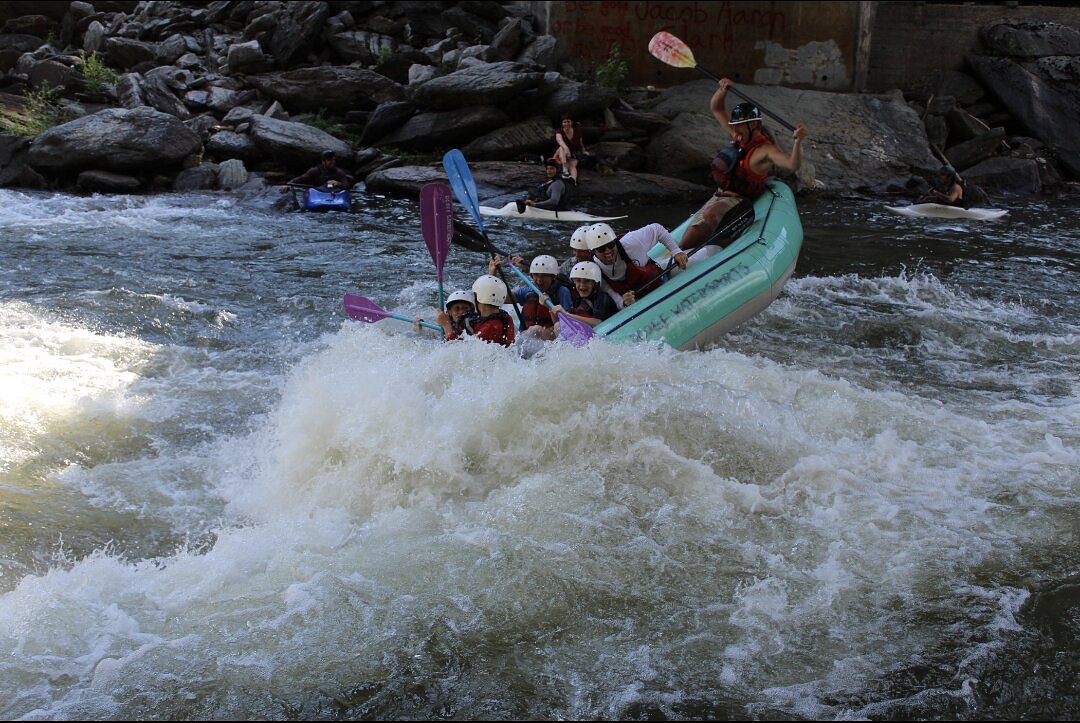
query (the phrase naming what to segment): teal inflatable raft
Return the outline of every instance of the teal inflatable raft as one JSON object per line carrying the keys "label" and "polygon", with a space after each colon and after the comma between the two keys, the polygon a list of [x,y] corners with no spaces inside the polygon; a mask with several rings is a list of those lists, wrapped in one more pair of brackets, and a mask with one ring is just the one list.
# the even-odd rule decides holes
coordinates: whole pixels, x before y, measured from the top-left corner
{"label": "teal inflatable raft", "polygon": [[[778,179],[769,179],[767,191],[754,203],[754,222],[727,247],[706,246],[691,256],[687,269],[678,273],[646,296],[594,327],[595,335],[618,341],[659,341],[680,350],[703,348],[764,309],[775,300],[794,270],[803,239],[803,230],[791,189]],[[666,247],[659,243],[650,254],[663,266],[668,263]],[[671,233],[678,240],[690,223],[688,219]]]}

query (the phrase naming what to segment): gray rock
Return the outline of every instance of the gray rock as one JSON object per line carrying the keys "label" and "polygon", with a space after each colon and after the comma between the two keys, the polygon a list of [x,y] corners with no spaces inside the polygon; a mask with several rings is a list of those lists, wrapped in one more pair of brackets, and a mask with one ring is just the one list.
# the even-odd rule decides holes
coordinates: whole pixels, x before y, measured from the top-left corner
{"label": "gray rock", "polygon": [[510,101],[526,90],[537,87],[543,81],[543,75],[519,63],[506,61],[466,68],[429,81],[410,90],[413,101],[422,106],[434,109],[446,109],[485,105],[496,105]]}
{"label": "gray rock", "polygon": [[38,171],[59,175],[94,169],[122,172],[140,172],[179,164],[184,158],[199,151],[202,145],[200,138],[175,117],[149,108],[109,109],[51,128],[35,138],[27,154],[27,163]]}
{"label": "gray rock", "polygon": [[305,0],[283,3],[284,9],[276,13],[276,24],[269,42],[270,53],[282,67],[288,68],[304,60],[321,34],[324,23],[330,15],[329,3]]}
{"label": "gray rock", "polygon": [[222,130],[212,134],[206,143],[206,150],[212,157],[222,159],[237,159],[245,162],[254,163],[264,158],[264,153],[249,135],[226,130]]}
{"label": "gray rock", "polygon": [[256,115],[251,117],[250,136],[261,149],[275,160],[293,169],[306,169],[316,164],[322,151],[328,149],[343,157],[350,157],[353,151],[348,144],[317,128],[296,122],[280,120],[264,116]]}
{"label": "gray rock", "polygon": [[399,147],[406,150],[428,151],[462,145],[472,139],[505,125],[509,119],[507,115],[493,106],[480,106],[447,111],[422,113],[412,117],[399,129],[387,135],[381,140],[381,144]]}
{"label": "gray rock", "polygon": [[352,109],[372,109],[382,102],[394,100],[406,100],[403,86],[373,71],[353,66],[333,67],[314,67],[247,77],[249,84],[268,97],[279,101],[293,113],[309,112],[314,113],[325,110],[335,113],[343,113]]}
{"label": "gray rock", "polygon": [[237,159],[230,159],[219,164],[217,171],[217,183],[218,187],[224,190],[231,190],[239,188],[249,181],[249,174],[243,162]]}
{"label": "gray rock", "polygon": [[253,40],[248,42],[229,45],[227,53],[227,64],[230,72],[240,74],[248,74],[265,72],[273,68],[273,58],[265,54],[257,41]]}
{"label": "gray rock", "polygon": [[85,192],[112,193],[133,193],[143,186],[140,180],[129,175],[99,170],[88,170],[79,174],[76,181],[76,187]]}
{"label": "gray rock", "polygon": [[967,61],[975,74],[1001,103],[1008,108],[1029,134],[1045,142],[1053,151],[1059,162],[1075,177],[1080,177],[1080,134],[1076,134],[1076,118],[1080,116],[1080,67],[1080,61],[1064,65],[1075,69],[1076,75],[1069,86],[1044,76],[1038,64],[1021,64],[1006,58],[994,58],[983,56],[968,56]]}
{"label": "gray rock", "polygon": [[142,63],[154,61],[157,55],[156,44],[121,37],[110,37],[105,40],[105,52],[109,66],[125,70],[133,68]]}
{"label": "gray rock", "polygon": [[988,24],[980,29],[980,37],[989,54],[1010,57],[1016,59],[1032,59],[1047,56],[1080,56],[1080,30],[1060,23],[1012,19],[1003,19],[997,22]]}
{"label": "gray rock", "polygon": [[173,183],[173,191],[205,190],[214,188],[217,181],[217,164],[207,162],[181,171],[176,177]]}
{"label": "gray rock", "polygon": [[365,145],[371,145],[402,126],[413,116],[417,109],[414,103],[406,101],[390,101],[379,105],[370,115],[361,137],[361,143]]}
{"label": "gray rock", "polygon": [[988,159],[966,170],[963,175],[968,185],[976,184],[990,191],[1000,191],[1018,193],[1038,193],[1042,188],[1038,161],[1033,159],[999,158]]}
{"label": "gray rock", "polygon": [[546,155],[551,153],[555,145],[553,128],[546,118],[536,118],[498,128],[470,142],[462,150],[467,158],[479,161],[500,160],[518,161],[524,155]]}

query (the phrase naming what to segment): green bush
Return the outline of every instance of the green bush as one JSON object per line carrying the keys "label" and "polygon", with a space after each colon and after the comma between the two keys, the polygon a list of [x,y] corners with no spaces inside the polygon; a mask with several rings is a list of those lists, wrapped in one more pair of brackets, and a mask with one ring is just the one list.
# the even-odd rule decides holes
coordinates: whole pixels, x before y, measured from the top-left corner
{"label": "green bush", "polygon": [[92,93],[100,93],[106,85],[115,85],[119,79],[119,74],[102,62],[95,51],[83,59],[82,68],[82,74],[86,90]]}
{"label": "green bush", "polygon": [[622,55],[619,45],[614,45],[609,52],[607,59],[596,67],[594,74],[595,83],[610,88],[618,92],[625,90],[629,84],[629,65]]}
{"label": "green bush", "polygon": [[15,113],[10,112],[0,113],[0,130],[9,134],[28,137],[35,137],[52,127],[71,120],[71,114],[61,106],[59,89],[50,88],[46,82],[37,90],[28,92],[25,96],[25,103],[21,112]]}

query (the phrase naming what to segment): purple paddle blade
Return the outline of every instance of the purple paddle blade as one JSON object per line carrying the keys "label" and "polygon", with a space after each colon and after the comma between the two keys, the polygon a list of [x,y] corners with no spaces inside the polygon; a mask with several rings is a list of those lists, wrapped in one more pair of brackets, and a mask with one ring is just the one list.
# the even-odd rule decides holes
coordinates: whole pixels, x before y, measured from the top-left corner
{"label": "purple paddle blade", "polygon": [[453,233],[452,192],[448,185],[440,183],[432,183],[424,186],[421,191],[420,202],[422,235],[436,267],[438,280],[442,281],[443,267],[448,254],[451,237]]}
{"label": "purple paddle blade", "polygon": [[585,346],[595,334],[593,328],[588,324],[563,313],[558,313],[559,329],[559,337],[575,346]]}
{"label": "purple paddle blade", "polygon": [[365,297],[352,294],[345,294],[344,299],[344,306],[347,313],[351,318],[362,321],[369,322],[375,322],[389,317],[390,313]]}

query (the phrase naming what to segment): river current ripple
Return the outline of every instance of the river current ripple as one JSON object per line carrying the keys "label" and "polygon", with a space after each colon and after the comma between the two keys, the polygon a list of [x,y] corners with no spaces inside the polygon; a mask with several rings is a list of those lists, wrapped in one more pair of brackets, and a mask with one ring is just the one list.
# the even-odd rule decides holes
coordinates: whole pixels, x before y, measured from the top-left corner
{"label": "river current ripple", "polygon": [[[1003,201],[1010,214],[993,223],[907,219],[868,198],[799,199],[806,239],[796,272],[777,302],[712,348],[697,352],[607,344],[550,347],[530,358],[477,342],[447,344],[394,320],[365,325],[344,316],[342,294],[359,293],[394,312],[431,318],[438,283],[414,202],[361,193],[356,213],[316,215],[281,211],[270,198],[209,194],[80,197],[0,190],[0,658],[0,715],[7,719],[830,719],[1071,720],[1079,717],[1077,640],[1080,629],[1080,312],[1075,301],[1080,254],[1080,203],[1074,200]],[[489,231],[498,246],[565,257],[572,225],[491,220]],[[445,267],[446,291],[471,285],[485,260],[455,246]],[[692,208],[634,209],[617,231],[656,220],[674,227]]]}

